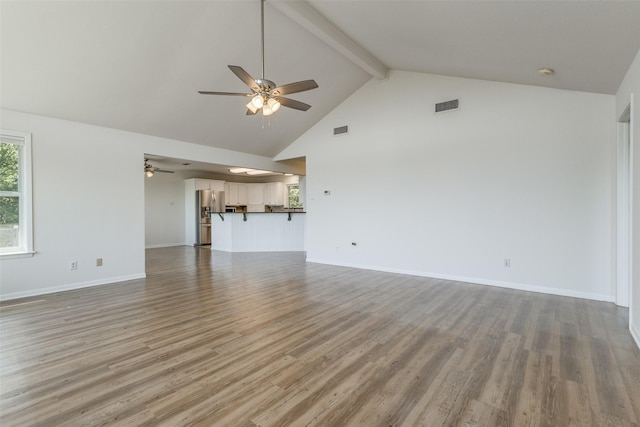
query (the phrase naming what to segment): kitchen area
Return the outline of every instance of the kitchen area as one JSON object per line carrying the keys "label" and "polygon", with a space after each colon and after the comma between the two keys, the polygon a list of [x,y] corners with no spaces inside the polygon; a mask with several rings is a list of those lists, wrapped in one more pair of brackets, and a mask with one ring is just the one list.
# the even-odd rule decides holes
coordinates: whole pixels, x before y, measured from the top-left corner
{"label": "kitchen area", "polygon": [[282,181],[253,183],[193,178],[184,180],[185,192],[185,231],[186,243],[190,245],[209,247],[213,250],[232,252],[276,251],[304,251],[305,215],[303,206],[304,196],[304,180],[300,180],[296,175]]}

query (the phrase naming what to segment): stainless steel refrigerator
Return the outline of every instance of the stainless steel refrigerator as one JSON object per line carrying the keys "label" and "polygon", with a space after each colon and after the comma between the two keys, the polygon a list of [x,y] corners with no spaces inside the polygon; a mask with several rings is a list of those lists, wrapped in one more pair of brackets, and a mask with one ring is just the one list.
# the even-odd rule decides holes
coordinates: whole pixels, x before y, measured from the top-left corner
{"label": "stainless steel refrigerator", "polygon": [[211,215],[223,211],[224,197],[224,192],[220,191],[204,190],[198,190],[196,193],[196,244],[198,246],[211,245],[212,240],[211,223]]}

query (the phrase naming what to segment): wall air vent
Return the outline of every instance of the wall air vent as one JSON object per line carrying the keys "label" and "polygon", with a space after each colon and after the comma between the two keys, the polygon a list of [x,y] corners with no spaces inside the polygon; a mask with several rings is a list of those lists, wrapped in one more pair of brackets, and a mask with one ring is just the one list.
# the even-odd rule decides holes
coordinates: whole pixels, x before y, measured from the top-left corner
{"label": "wall air vent", "polygon": [[435,104],[435,113],[439,113],[447,111],[456,110],[460,109],[459,104],[459,99],[454,99],[456,100],[452,100],[439,103]]}
{"label": "wall air vent", "polygon": [[348,126],[344,125],[346,126],[337,127],[333,129],[333,135],[335,136],[345,134],[349,133],[348,132]]}

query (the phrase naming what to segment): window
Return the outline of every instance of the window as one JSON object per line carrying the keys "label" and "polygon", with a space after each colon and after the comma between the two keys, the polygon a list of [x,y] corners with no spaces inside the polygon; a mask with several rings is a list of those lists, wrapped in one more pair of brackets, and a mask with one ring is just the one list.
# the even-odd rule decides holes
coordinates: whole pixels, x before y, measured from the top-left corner
{"label": "window", "polygon": [[31,136],[27,133],[4,130],[0,130],[0,256],[27,254],[33,254],[31,196]]}
{"label": "window", "polygon": [[291,209],[292,208],[302,207],[299,194],[299,185],[297,184],[292,184],[287,186],[288,188],[288,205]]}

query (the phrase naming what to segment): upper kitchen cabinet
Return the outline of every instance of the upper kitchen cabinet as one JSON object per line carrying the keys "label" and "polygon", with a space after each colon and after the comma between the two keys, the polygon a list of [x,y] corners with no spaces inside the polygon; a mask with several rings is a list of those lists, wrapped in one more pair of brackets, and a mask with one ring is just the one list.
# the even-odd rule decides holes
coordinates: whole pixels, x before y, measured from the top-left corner
{"label": "upper kitchen cabinet", "polygon": [[236,205],[248,205],[248,190],[246,184],[228,182],[224,184],[225,198],[225,204],[233,206]]}
{"label": "upper kitchen cabinet", "polygon": [[280,182],[273,182],[265,184],[264,189],[264,205],[284,205],[284,183]]}
{"label": "upper kitchen cabinet", "polygon": [[264,205],[264,192],[265,184],[257,183],[252,184],[246,184],[248,192],[248,204],[253,205]]}
{"label": "upper kitchen cabinet", "polygon": [[225,205],[238,205],[238,184],[234,183],[226,182],[224,191],[225,201]]}
{"label": "upper kitchen cabinet", "polygon": [[287,186],[282,182],[258,183],[243,183],[225,182],[224,187],[226,205],[234,206],[235,205],[248,205],[261,206],[259,210],[264,211],[264,205],[285,205]]}
{"label": "upper kitchen cabinet", "polygon": [[199,179],[190,179],[186,181],[193,181],[195,184],[195,190],[205,190],[220,191],[224,191],[224,187],[225,183],[224,181],[215,180]]}

